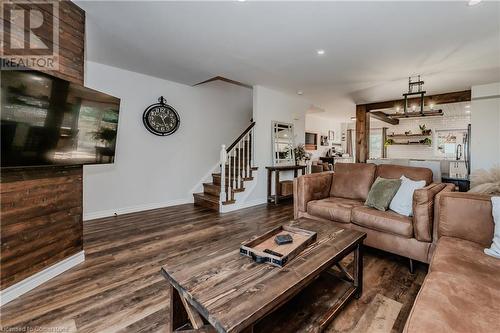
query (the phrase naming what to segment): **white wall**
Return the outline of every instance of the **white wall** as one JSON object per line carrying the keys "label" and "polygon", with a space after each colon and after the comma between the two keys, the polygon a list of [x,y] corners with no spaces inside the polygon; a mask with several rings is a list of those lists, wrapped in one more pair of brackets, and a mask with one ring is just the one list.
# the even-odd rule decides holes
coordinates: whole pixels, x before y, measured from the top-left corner
{"label": "white wall", "polygon": [[[336,149],[340,149],[341,137],[341,122],[335,119],[329,118],[308,114],[306,114],[305,123],[305,131],[318,134],[318,143],[317,150],[311,151],[307,151],[312,153],[312,159],[315,160],[322,156],[325,156],[328,149],[332,147],[336,147]],[[328,146],[320,146],[320,136],[323,135],[328,136],[329,129],[334,131],[334,143],[339,143],[339,145],[332,145],[332,142],[329,142]]]}
{"label": "white wall", "polygon": [[472,170],[483,169],[488,169],[496,165],[500,165],[500,82],[491,84],[472,87],[472,100],[471,107],[472,111],[471,122],[471,166]]}
{"label": "white wall", "polygon": [[[311,103],[302,97],[283,93],[261,86],[254,86],[253,95],[253,118],[256,123],[255,128],[255,162],[259,169],[257,183],[253,191],[248,198],[248,202],[261,203],[266,202],[267,196],[267,173],[265,167],[272,165],[272,152],[271,129],[272,121],[280,121],[294,124],[295,144],[304,143],[305,135],[305,114]],[[281,173],[283,179],[291,179],[291,174],[286,175]]]}
{"label": "white wall", "polygon": [[[230,144],[248,125],[252,116],[252,90],[222,82],[214,82],[200,86],[192,87],[92,62],[87,62],[85,80],[88,87],[119,97],[121,102],[115,164],[84,166],[84,219],[108,216],[115,212],[122,213],[160,207],[192,201],[192,189],[211,169],[217,163],[221,144]],[[164,96],[169,104],[177,110],[181,119],[180,129],[171,136],[159,137],[148,132],[142,124],[142,114],[146,107],[156,102],[160,95]]]}

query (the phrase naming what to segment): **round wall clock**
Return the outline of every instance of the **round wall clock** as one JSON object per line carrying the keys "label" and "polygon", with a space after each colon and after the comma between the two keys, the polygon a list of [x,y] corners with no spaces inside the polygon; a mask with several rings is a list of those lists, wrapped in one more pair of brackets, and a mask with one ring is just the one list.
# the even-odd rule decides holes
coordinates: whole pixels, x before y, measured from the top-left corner
{"label": "round wall clock", "polygon": [[167,136],[172,134],[179,128],[180,122],[180,118],[177,112],[174,108],[167,104],[163,96],[158,99],[159,102],[151,105],[144,111],[143,116],[143,123],[147,130],[156,135],[161,136]]}

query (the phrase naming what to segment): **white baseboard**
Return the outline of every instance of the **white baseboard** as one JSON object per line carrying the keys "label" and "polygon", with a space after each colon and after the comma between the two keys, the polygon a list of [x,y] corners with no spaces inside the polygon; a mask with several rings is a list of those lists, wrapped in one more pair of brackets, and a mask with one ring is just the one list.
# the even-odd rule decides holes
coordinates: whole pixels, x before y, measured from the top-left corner
{"label": "white baseboard", "polygon": [[88,221],[90,220],[102,218],[131,213],[161,208],[189,203],[193,203],[193,197],[188,197],[181,199],[173,200],[160,203],[155,203],[139,205],[107,210],[88,213],[83,213],[83,221]]}
{"label": "white baseboard", "polygon": [[225,213],[234,211],[259,205],[267,203],[267,199],[265,198],[258,198],[260,199],[256,199],[249,201],[248,201],[241,203],[236,202],[235,204],[229,205],[221,205],[221,213]]}
{"label": "white baseboard", "polygon": [[21,281],[1,291],[0,292],[0,307],[29,291],[60,274],[77,265],[83,262],[85,258],[84,251],[81,251],[73,255],[60,261],[53,265]]}
{"label": "white baseboard", "polygon": [[249,181],[250,182],[245,182],[245,191],[240,193],[235,193],[235,198],[236,202],[234,204],[226,205],[220,205],[220,212],[225,213],[234,211],[250,207],[267,203],[267,198],[260,198],[249,200],[248,199],[251,195],[256,187],[258,183],[259,172],[257,170],[252,172],[253,180]]}

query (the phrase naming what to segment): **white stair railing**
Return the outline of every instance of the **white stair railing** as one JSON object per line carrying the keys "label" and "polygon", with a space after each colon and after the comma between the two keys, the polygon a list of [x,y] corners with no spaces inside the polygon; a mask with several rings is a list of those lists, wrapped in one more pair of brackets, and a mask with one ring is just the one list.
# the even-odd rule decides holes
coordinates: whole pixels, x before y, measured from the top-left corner
{"label": "white stair railing", "polygon": [[221,145],[220,158],[220,165],[221,169],[220,176],[220,203],[234,199],[234,190],[243,188],[245,179],[251,176],[251,171],[254,164],[254,121],[227,150],[225,145]]}

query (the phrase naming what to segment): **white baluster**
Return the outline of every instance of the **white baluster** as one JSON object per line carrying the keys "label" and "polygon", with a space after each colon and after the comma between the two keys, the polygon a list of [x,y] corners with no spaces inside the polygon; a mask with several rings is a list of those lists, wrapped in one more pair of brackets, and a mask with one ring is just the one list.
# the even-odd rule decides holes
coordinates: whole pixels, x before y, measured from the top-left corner
{"label": "white baluster", "polygon": [[238,188],[242,188],[243,187],[242,182],[242,166],[241,162],[242,158],[241,145],[241,139],[238,143],[237,155],[238,157]]}
{"label": "white baluster", "polygon": [[228,178],[227,184],[228,184],[227,196],[227,200],[231,200],[232,189],[233,189],[231,177],[231,151],[227,152],[228,160],[227,160]]}
{"label": "white baluster", "polygon": [[244,152],[243,157],[244,155],[244,162],[243,160],[245,172],[245,178],[247,178],[249,177],[248,158],[249,150],[248,133],[244,136],[243,143],[244,141]]}
{"label": "white baluster", "polygon": [[251,150],[251,167],[254,167],[255,165],[255,132],[254,128],[252,128],[251,133],[251,145],[252,149]]}
{"label": "white baluster", "polygon": [[250,131],[247,135],[247,143],[248,147],[247,152],[247,161],[248,175],[250,178],[251,174],[250,167],[250,163],[251,155],[250,157],[251,151],[251,138]]}
{"label": "white baluster", "polygon": [[[237,188],[236,171],[236,151],[233,147],[233,162],[232,160],[233,166],[233,185],[233,189],[235,189]],[[231,195],[231,200],[233,199],[232,196],[232,192]]]}
{"label": "white baluster", "polygon": [[227,156],[225,144],[221,146],[220,157],[221,172],[220,191],[220,202],[222,202],[226,200],[225,172],[227,160]]}
{"label": "white baluster", "polygon": [[246,146],[247,146],[245,143],[246,133],[241,140],[241,144],[243,145],[241,153],[241,156],[243,156],[241,159],[241,179],[246,178],[247,174],[247,165],[245,161],[247,157],[247,153]]}

